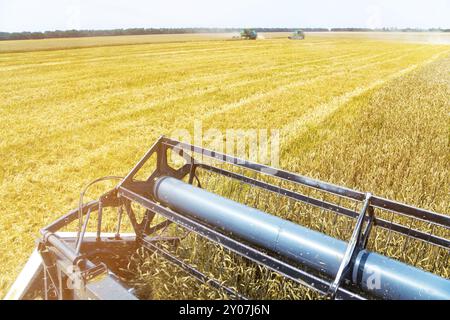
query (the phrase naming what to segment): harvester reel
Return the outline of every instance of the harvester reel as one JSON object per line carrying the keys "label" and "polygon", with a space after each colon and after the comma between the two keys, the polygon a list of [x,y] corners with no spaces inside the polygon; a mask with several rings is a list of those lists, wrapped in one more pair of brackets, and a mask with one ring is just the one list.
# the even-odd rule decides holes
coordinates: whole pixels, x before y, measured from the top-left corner
{"label": "harvester reel", "polygon": [[[300,286],[304,286],[324,296],[335,299],[450,299],[449,261],[450,245],[450,217],[383,198],[370,194],[327,183],[163,137],[161,137],[127,175],[112,189],[95,201],[84,203],[41,230],[41,237],[38,247],[6,298],[13,299],[31,299],[36,293],[46,299],[137,299],[135,292],[120,275],[120,261],[126,261],[139,248],[155,253],[199,281],[225,293],[231,298],[248,299],[235,288],[210,276],[176,255],[176,248],[190,235],[195,235],[224,248],[235,255],[279,274]],[[264,197],[273,203],[288,203],[290,220],[266,213],[257,203]],[[117,215],[115,232],[105,234],[102,218],[107,209]],[[218,184],[222,189],[242,187],[237,201],[215,193]],[[407,254],[410,246],[420,246],[420,257],[412,258]],[[184,159],[182,166],[174,166],[170,160],[173,153]],[[88,233],[89,219],[97,216],[96,232]],[[140,178],[142,169],[153,161],[154,167],[144,178]],[[127,218],[134,232],[122,233],[121,227]],[[137,205],[145,210],[141,221],[133,206]],[[69,232],[60,231],[78,221],[78,228]],[[340,222],[349,230],[346,234],[337,227]],[[396,242],[402,247],[393,254]],[[319,228],[315,226],[316,221],[325,221]],[[250,198],[255,204],[244,203]],[[251,191],[253,196],[245,197]]]}

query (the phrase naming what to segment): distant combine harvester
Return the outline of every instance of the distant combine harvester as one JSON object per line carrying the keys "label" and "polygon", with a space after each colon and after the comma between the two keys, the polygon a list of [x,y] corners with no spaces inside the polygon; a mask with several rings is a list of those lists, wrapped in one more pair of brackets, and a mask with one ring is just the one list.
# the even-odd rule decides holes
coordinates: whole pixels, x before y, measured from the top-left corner
{"label": "distant combine harvester", "polygon": [[251,29],[246,29],[242,30],[239,36],[233,37],[233,39],[237,39],[252,40],[256,40],[258,36],[257,32],[255,30]]}
{"label": "distant combine harvester", "polygon": [[305,35],[303,31],[301,30],[296,30],[292,35],[288,37],[289,39],[294,40],[303,40],[305,39]]}

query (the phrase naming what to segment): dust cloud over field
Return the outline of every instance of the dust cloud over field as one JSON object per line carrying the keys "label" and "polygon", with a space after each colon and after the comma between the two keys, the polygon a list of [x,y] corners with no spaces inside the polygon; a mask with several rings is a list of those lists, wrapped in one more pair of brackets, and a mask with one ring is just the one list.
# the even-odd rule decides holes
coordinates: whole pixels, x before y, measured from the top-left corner
{"label": "dust cloud over field", "polygon": [[314,33],[314,36],[318,37],[331,38],[345,38],[349,36],[350,38],[371,39],[379,41],[389,41],[411,43],[425,44],[446,45],[450,44],[450,33],[446,32],[377,32],[356,32],[352,33],[344,32],[333,32],[328,33]]}

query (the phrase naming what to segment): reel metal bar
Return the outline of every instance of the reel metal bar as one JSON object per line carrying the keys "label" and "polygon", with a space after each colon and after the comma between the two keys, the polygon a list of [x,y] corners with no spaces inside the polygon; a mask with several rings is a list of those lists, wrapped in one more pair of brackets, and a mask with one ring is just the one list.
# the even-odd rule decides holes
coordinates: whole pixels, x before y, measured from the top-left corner
{"label": "reel metal bar", "polygon": [[[287,181],[293,182],[319,190],[355,200],[364,201],[366,193],[324,182],[285,171],[249,161],[230,156],[225,154],[163,137],[159,140],[164,144],[178,150],[190,151],[211,158],[228,163],[270,176],[277,177]],[[450,216],[440,214],[427,210],[411,206],[394,201],[375,196],[373,195],[372,206],[402,214],[409,217],[413,217],[428,222],[432,222],[450,229]]]}
{"label": "reel metal bar", "polygon": [[153,154],[154,152],[158,150],[163,139],[162,135],[150,148],[146,153],[133,168],[118,185],[117,188],[121,187],[124,183],[128,182],[133,179],[133,178],[136,174]]}
{"label": "reel metal bar", "polygon": [[[356,211],[308,196],[303,195],[290,190],[286,189],[258,180],[219,168],[204,164],[197,164],[198,167],[206,170],[212,172],[226,176],[230,178],[242,181],[248,184],[271,192],[278,193],[286,197],[317,207],[342,215],[353,218],[357,218],[358,214]],[[397,223],[380,218],[374,216],[374,224],[378,227],[396,232],[410,237],[437,245],[444,248],[450,248],[450,240],[414,229],[411,229]]]}
{"label": "reel metal bar", "polygon": [[[91,211],[91,209],[90,208],[87,212],[86,217],[79,236],[77,239],[75,246],[75,251],[77,255],[80,253],[81,245],[84,238],[86,232],[87,226],[89,222]],[[98,239],[98,235],[97,233],[97,237]],[[99,207],[100,209],[100,206]]]}
{"label": "reel metal bar", "polygon": [[[40,231],[41,235],[48,231],[49,232],[55,232],[66,226],[77,219],[78,219],[78,215],[79,209],[77,208],[70,211],[66,214],[56,220],[43,228]],[[84,215],[90,210],[97,210],[99,202],[99,200],[95,200],[87,203],[82,206],[82,214]]]}
{"label": "reel metal bar", "polygon": [[[235,253],[286,277],[301,285],[308,287],[324,295],[326,294],[331,283],[322,278],[295,267],[248,245],[233,239],[213,229],[193,220],[174,211],[168,209],[124,187],[119,187],[118,191],[121,196],[137,203],[154,212],[163,216],[184,228],[200,235],[211,241],[217,243]],[[360,295],[343,288],[339,287],[336,294],[336,299],[351,299],[364,300],[365,298]]]}
{"label": "reel metal bar", "polygon": [[[335,279],[330,287],[329,292],[330,297],[334,299],[337,289],[341,284],[347,276],[354,266],[354,259],[358,252],[364,249],[370,232],[373,219],[373,210],[370,206],[371,194],[369,193],[366,197],[363,207],[358,218],[346,251],[342,260],[338,271],[336,275]],[[363,233],[363,225],[366,218],[366,213],[368,213],[368,223],[366,228]]]}
{"label": "reel metal bar", "polygon": [[121,238],[120,237],[120,231],[122,219],[123,213],[123,208],[121,204],[117,209],[118,209],[117,216],[117,223],[115,237],[117,239]]}
{"label": "reel metal bar", "polygon": [[408,205],[398,202],[373,195],[371,202],[371,206],[384,210],[397,213],[401,215],[409,217],[413,217],[424,222],[431,222],[434,224],[450,229],[450,216],[419,208]]}
{"label": "reel metal bar", "polygon": [[226,292],[229,296],[235,299],[243,300],[247,300],[247,298],[230,288],[221,284],[220,282],[210,277],[196,269],[187,263],[178,258],[162,248],[154,244],[153,240],[147,236],[144,236],[138,240],[142,242],[144,247],[148,250],[152,252],[156,252],[168,261],[179,268],[183,270],[190,275],[199,281],[212,287],[216,289],[222,290]]}
{"label": "reel metal bar", "polygon": [[358,216],[358,213],[349,209],[335,205],[329,202],[324,201],[308,196],[303,195],[290,190],[249,177],[236,173],[223,169],[204,164],[198,164],[198,167],[202,168],[211,172],[214,172],[233,179],[238,180],[253,186],[270,191],[295,200],[321,208],[341,214],[354,218]]}
{"label": "reel metal bar", "polygon": [[148,228],[148,231],[146,231],[146,234],[151,234],[155,233],[160,230],[163,229],[164,229],[169,226],[169,225],[173,223],[173,222],[169,220],[166,220],[162,222],[155,226],[151,227]]}
{"label": "reel metal bar", "polygon": [[245,160],[218,152],[174,140],[162,136],[161,143],[162,143],[173,148],[193,152],[207,157],[255,171],[266,175],[280,178],[289,181],[294,182],[320,190],[361,201],[364,200],[364,193],[347,188],[335,185],[295,174],[268,166]]}
{"label": "reel metal bar", "polygon": [[97,238],[100,242],[101,236],[102,221],[103,215],[103,203],[100,199],[97,211]]}

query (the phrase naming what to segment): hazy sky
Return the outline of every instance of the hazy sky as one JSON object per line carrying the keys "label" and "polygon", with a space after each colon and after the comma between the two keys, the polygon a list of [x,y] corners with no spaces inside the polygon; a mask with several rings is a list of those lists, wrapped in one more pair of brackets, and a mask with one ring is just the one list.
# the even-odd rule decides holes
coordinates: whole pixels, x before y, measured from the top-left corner
{"label": "hazy sky", "polygon": [[166,0],[160,1],[148,0],[5,0],[0,0],[0,31],[35,31],[75,29],[102,29],[140,27],[241,27],[245,26],[270,27],[419,27],[425,28],[434,27],[450,28],[450,0],[296,0]]}

